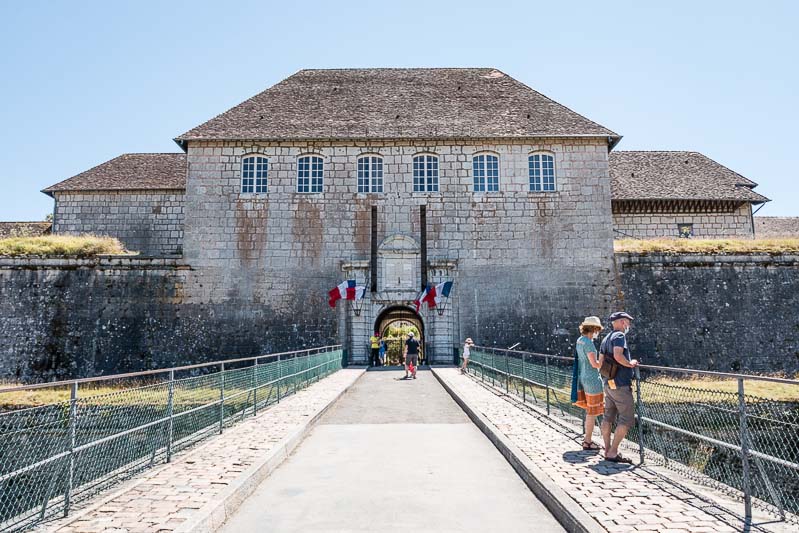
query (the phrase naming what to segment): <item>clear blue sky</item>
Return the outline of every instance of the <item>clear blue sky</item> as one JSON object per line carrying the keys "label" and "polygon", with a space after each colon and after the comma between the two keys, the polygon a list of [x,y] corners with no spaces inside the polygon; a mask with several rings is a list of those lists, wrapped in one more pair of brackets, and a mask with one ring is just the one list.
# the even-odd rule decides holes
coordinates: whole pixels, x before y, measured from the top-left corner
{"label": "clear blue sky", "polygon": [[624,136],[619,149],[698,150],[760,184],[758,191],[773,199],[759,214],[799,216],[799,195],[795,194],[799,80],[799,2],[690,1],[646,2],[484,2],[382,2],[150,1],[69,1],[5,0],[0,7],[0,220],[39,220],[52,210],[52,199],[37,191],[125,152],[178,151],[171,139],[302,68],[401,66],[411,67],[494,66]]}

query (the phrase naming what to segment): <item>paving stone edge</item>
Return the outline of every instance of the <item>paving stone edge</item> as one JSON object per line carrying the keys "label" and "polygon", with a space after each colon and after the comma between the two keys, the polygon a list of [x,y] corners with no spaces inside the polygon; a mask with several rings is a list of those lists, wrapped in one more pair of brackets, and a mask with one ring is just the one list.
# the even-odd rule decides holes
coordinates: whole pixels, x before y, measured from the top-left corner
{"label": "paving stone edge", "polygon": [[575,533],[603,533],[607,531],[572,499],[562,488],[557,485],[526,456],[522,451],[498,430],[490,421],[461,398],[438,373],[434,367],[432,373],[450,395],[479,429],[484,433],[505,458],[534,494],[547,508],[567,531]]}
{"label": "paving stone edge", "polygon": [[175,533],[210,533],[216,531],[239,507],[247,497],[251,495],[261,482],[269,476],[296,448],[310,432],[324,413],[344,395],[350,388],[354,386],[363,375],[365,371],[361,371],[356,378],[330,401],[319,409],[307,419],[305,423],[293,433],[285,438],[257,463],[253,464],[234,481],[213,501],[207,504],[198,511],[195,516],[175,529]]}

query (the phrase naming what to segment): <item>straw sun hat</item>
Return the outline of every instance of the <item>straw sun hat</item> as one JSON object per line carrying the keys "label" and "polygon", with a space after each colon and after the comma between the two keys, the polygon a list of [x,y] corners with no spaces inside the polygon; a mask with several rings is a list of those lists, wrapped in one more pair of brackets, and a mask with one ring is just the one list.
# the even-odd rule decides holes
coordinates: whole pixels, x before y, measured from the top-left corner
{"label": "straw sun hat", "polygon": [[599,327],[600,329],[604,329],[598,316],[590,316],[585,318],[583,322],[580,325],[581,328],[585,326],[590,326]]}
{"label": "straw sun hat", "polygon": [[473,345],[474,344],[471,338],[467,338],[465,341],[466,345],[467,344]]}

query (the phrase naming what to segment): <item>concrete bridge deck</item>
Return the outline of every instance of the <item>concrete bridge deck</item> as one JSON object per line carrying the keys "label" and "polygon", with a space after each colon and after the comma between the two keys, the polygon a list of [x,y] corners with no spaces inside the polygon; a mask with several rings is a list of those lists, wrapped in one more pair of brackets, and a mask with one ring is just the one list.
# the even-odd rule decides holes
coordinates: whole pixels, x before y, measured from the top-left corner
{"label": "concrete bridge deck", "polygon": [[417,380],[401,380],[402,371],[367,372],[332,408],[294,454],[263,483],[221,530],[226,533],[268,530],[286,532],[375,531],[387,532],[458,531],[536,531],[541,533],[565,530],[535,497],[496,449],[474,425],[429,371],[419,371]]}
{"label": "concrete bridge deck", "polygon": [[[450,368],[421,373],[416,381],[395,380],[399,372],[368,372],[353,368],[339,371],[230,428],[200,446],[176,456],[172,463],[153,468],[63,519],[39,526],[38,532],[91,533],[303,531],[563,531],[496,449],[502,444],[513,453],[514,468],[522,464],[545,489],[547,505],[563,520],[565,509],[570,531],[659,531],[672,532],[796,531],[794,523],[776,522],[743,523],[736,512],[740,503],[727,501],[719,494],[693,486],[677,473],[645,467],[624,467],[603,462],[598,454],[580,451],[576,430],[565,428],[508,396]],[[490,443],[433,377],[433,372],[497,445]]]}

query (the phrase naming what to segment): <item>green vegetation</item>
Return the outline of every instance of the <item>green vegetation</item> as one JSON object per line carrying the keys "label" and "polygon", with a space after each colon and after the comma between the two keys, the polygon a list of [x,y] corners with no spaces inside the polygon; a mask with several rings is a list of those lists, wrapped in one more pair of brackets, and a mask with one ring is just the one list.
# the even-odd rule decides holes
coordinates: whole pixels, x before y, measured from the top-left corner
{"label": "green vegetation", "polygon": [[72,256],[85,258],[103,254],[110,254],[133,255],[133,253],[126,250],[118,239],[111,237],[88,235],[71,236],[67,235],[49,235],[33,237],[15,237],[0,239],[0,256],[21,257],[26,256]]}
{"label": "green vegetation", "polygon": [[675,239],[663,238],[647,240],[625,239],[615,241],[614,248],[616,252],[625,253],[652,254],[674,254],[693,253],[716,254],[739,254],[762,253],[768,254],[799,253],[799,238],[745,239]]}
{"label": "green vegetation", "polygon": [[[738,388],[737,380],[731,379],[691,378],[685,379],[675,378],[657,377],[644,382],[642,389],[645,403],[691,403],[699,401],[710,403],[724,399],[729,400],[729,396],[723,395],[714,397],[711,393],[728,393],[737,394]],[[764,381],[750,380],[745,380],[744,387],[745,395],[772,401],[785,402],[799,402],[799,381],[795,385]],[[658,384],[667,386],[659,388]],[[675,392],[675,388],[679,388],[679,392]]]}

